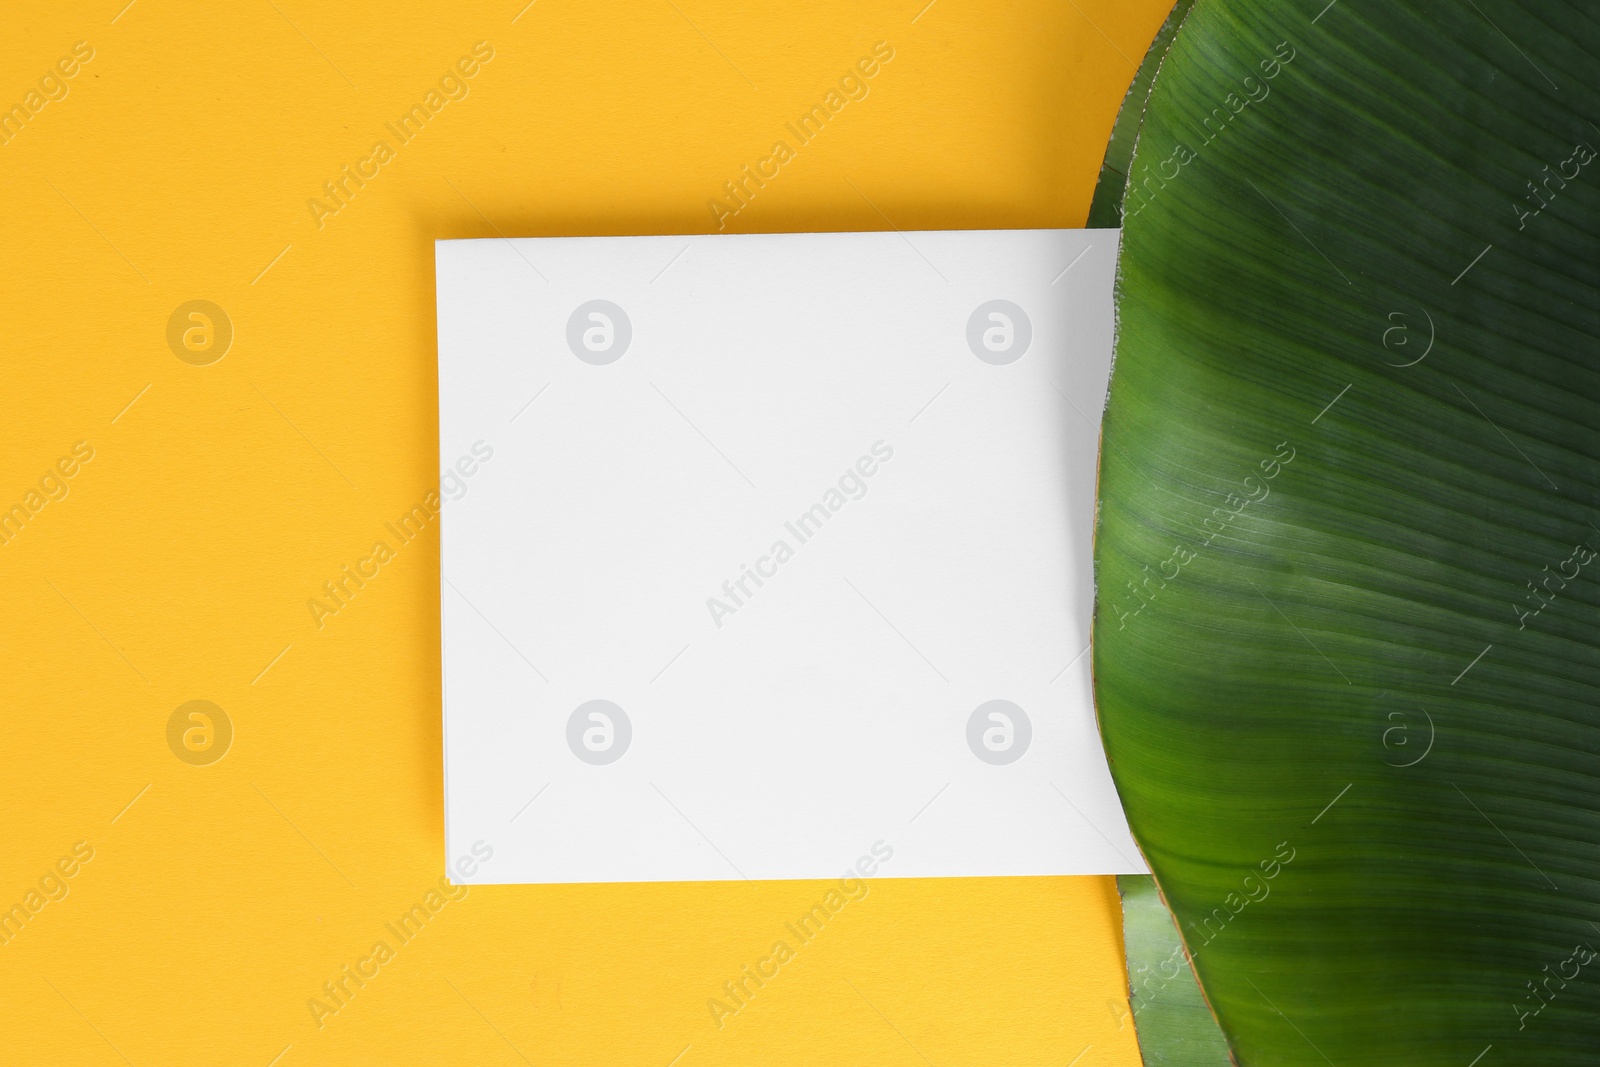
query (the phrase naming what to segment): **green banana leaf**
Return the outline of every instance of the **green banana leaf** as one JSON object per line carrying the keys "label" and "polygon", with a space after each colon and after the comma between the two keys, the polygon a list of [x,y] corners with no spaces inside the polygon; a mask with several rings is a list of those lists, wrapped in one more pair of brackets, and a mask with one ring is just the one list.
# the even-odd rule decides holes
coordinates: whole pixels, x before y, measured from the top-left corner
{"label": "green banana leaf", "polygon": [[1600,11],[1564,1],[1198,0],[1172,39],[1147,95],[1124,190],[1116,355],[1101,451],[1094,670],[1102,737],[1131,826],[1182,931],[1207,998],[1240,1065],[1555,1065],[1600,1063],[1600,331]]}
{"label": "green banana leaf", "polygon": [[1180,26],[1194,4],[1194,0],[1178,0],[1157,32],[1125,96],[1114,125],[1092,199],[1086,223],[1087,228],[1115,228],[1121,225],[1122,201],[1137,135],[1155,76]]}
{"label": "green banana leaf", "polygon": [[1227,1045],[1196,981],[1170,911],[1166,907],[1152,878],[1147,875],[1118,875],[1117,884],[1123,907],[1123,929],[1130,988],[1130,1012],[1145,1067],[1228,1067],[1230,1061]]}

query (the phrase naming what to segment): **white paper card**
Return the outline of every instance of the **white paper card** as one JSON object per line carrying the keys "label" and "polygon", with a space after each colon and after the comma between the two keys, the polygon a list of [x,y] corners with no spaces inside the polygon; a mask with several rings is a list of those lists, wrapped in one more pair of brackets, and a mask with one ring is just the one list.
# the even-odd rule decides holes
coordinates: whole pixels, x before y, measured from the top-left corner
{"label": "white paper card", "polygon": [[494,849],[492,862],[451,870],[458,882],[579,882],[831,878],[873,853],[873,873],[890,877],[1091,874],[1144,872],[1112,785],[1093,717],[1088,656],[1096,450],[1111,357],[1116,230],[1042,230],[446,241],[437,244],[447,856],[463,856],[480,839]]}

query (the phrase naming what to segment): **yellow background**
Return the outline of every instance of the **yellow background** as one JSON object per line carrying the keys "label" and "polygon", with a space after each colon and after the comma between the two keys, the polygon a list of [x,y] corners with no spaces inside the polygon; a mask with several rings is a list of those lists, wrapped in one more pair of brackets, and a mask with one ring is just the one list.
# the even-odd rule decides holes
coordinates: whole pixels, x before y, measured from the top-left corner
{"label": "yellow background", "polygon": [[[1117,105],[1167,6],[1164,0],[961,0],[764,4],[717,1],[418,3],[108,1],[95,4],[9,3],[0,22],[0,103],[18,102],[81,39],[96,55],[0,154],[3,203],[0,506],[20,502],[55,460],[86,439],[96,454],[0,553],[5,771],[0,776],[0,907],[10,908],[79,840],[96,854],[0,953],[1,1061],[19,1064],[643,1064],[1061,1064],[1136,1064],[1110,879],[880,880],[720,1031],[705,1003],[823,891],[820,882],[480,888],[448,908],[319,1030],[305,1004],[443,872],[436,525],[319,631],[305,601],[438,483],[432,240],[484,236],[710,232],[708,201],[879,39],[896,48],[894,62],[728,226],[735,231],[1081,226]],[[345,209],[318,228],[305,204],[480,39],[496,57]],[[232,750],[207,768],[180,763],[166,743],[168,716],[191,699],[214,700],[235,724]],[[178,360],[165,340],[169,315],[192,298],[221,305],[237,332],[225,359],[201,368]]]}

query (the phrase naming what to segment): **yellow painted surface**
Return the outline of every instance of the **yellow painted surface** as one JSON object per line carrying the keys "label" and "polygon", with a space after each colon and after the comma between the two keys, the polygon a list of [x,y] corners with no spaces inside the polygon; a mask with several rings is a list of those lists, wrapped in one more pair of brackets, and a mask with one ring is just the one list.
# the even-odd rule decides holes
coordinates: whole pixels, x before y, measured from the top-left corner
{"label": "yellow painted surface", "polygon": [[[1080,226],[1118,102],[1164,11],[1164,0],[961,0],[763,4],[692,0],[312,4],[307,0],[23,2],[0,13],[0,102],[24,106],[1,147],[0,507],[24,506],[0,543],[0,672],[5,735],[0,791],[0,907],[23,907],[0,946],[1,1062],[20,1064],[551,1064],[1068,1064],[1136,1064],[1110,879],[879,880],[719,1028],[706,1004],[826,889],[819,882],[477,888],[446,904],[404,945],[386,927],[432,889],[443,871],[437,524],[430,526],[319,629],[306,602],[438,485],[432,240],[465,236],[713,232],[708,204],[882,40],[894,58],[725,225],[731,231]],[[322,990],[381,941],[393,955],[338,1004]],[[307,207],[348,164],[370,175],[336,213]],[[438,110],[407,144],[386,128],[437,89]]]}

